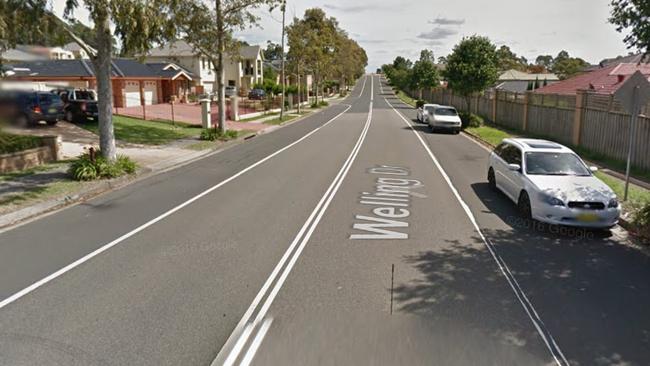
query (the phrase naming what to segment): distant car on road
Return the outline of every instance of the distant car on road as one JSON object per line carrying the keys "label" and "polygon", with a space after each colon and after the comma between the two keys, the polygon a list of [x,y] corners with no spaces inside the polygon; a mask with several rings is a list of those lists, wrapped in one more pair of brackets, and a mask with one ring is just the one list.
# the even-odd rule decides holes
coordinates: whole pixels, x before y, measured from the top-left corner
{"label": "distant car on road", "polygon": [[449,130],[457,134],[461,131],[462,121],[455,108],[448,106],[435,105],[427,111],[425,104],[425,109],[426,113],[423,113],[423,122],[427,122],[432,131],[439,129]]}
{"label": "distant car on road", "polygon": [[490,153],[487,178],[490,186],[500,190],[516,204],[521,216],[552,224],[598,228],[609,228],[617,224],[620,213],[619,203],[615,194],[609,187],[593,175],[597,168],[587,166],[581,158],[565,146],[545,140],[518,139],[506,139]]}
{"label": "distant car on road", "polygon": [[265,98],[266,94],[266,92],[262,89],[253,89],[249,91],[248,95],[248,99],[257,100],[261,100]]}
{"label": "distant car on road", "polygon": [[69,122],[82,123],[90,120],[97,121],[98,117],[98,104],[96,94],[94,90],[86,89],[76,89],[56,89],[51,92],[59,96],[64,103],[65,120]]}
{"label": "distant car on road", "polygon": [[63,119],[64,113],[64,104],[58,96],[48,92],[30,91],[4,91],[0,96],[0,110],[3,118],[14,123],[19,126],[24,127],[29,127],[35,125],[40,121],[44,121],[49,125],[55,125],[59,120]]}

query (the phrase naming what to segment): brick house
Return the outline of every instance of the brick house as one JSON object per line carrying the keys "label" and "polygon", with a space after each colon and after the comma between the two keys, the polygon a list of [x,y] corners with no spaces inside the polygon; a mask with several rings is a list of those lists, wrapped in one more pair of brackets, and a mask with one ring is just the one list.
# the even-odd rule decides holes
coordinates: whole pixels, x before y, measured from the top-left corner
{"label": "brick house", "polygon": [[[113,100],[114,106],[118,108],[152,104],[167,103],[173,98],[182,100],[188,95],[193,84],[194,75],[182,67],[173,63],[141,63],[132,59],[114,59],[112,63],[112,74]],[[41,60],[11,64],[5,77],[6,80],[40,83],[51,82],[61,86],[96,89],[95,75],[92,64],[89,60],[81,59],[73,60]]]}

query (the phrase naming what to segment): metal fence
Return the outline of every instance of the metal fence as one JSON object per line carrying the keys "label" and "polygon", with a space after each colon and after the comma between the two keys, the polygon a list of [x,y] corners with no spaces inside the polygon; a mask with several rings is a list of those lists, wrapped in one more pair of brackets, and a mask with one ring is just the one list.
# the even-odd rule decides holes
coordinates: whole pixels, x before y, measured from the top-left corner
{"label": "metal fence", "polygon": [[[610,95],[581,91],[574,95],[536,94],[531,92],[519,93],[500,91],[491,91],[470,97],[469,110],[498,125],[527,133],[533,136],[545,137],[569,145],[583,147],[592,152],[620,160],[626,160],[629,143],[629,132],[631,116],[623,110],[621,104]],[[650,105],[643,108],[634,137],[636,141],[636,148],[633,154],[633,165],[644,170],[650,169]],[[423,99],[428,102],[453,106],[462,111],[468,111],[467,98],[456,95],[449,89],[438,88],[422,91]]]}

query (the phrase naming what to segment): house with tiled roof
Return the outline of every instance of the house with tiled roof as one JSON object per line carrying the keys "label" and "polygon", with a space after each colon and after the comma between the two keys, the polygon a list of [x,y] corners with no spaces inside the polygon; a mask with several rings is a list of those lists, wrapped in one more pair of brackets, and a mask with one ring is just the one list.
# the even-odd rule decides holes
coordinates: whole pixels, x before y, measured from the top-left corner
{"label": "house with tiled roof", "polygon": [[531,83],[539,82],[540,86],[544,84],[552,84],[559,81],[559,77],[552,73],[528,73],[512,69],[504,72],[500,75],[497,83],[494,89],[521,93],[526,92]]}
{"label": "house with tiled roof", "polygon": [[650,64],[626,63],[613,63],[608,66],[590,71],[562,81],[552,84],[534,91],[535,93],[546,94],[575,95],[578,90],[585,90],[600,94],[612,94],[633,74],[638,70],[645,76],[650,78]]}
{"label": "house with tiled roof", "polygon": [[[113,60],[111,64],[111,76],[115,108],[164,103],[169,102],[172,98],[182,99],[188,95],[194,82],[194,77],[193,73],[179,65],[172,63],[142,63],[133,59],[119,58]],[[14,63],[8,66],[5,71],[5,80],[39,83],[51,82],[56,85],[79,88],[89,88],[94,89],[96,85],[96,79],[93,65],[88,59],[74,59],[70,60],[43,60]]]}
{"label": "house with tiled roof", "polygon": [[[196,77],[197,93],[210,93],[216,90],[216,76],[214,72],[214,66],[208,59],[186,42],[181,39],[150,51],[145,57],[146,62],[172,62],[182,66],[193,73]],[[246,93],[255,84],[263,81],[263,63],[264,59],[261,46],[240,46],[238,58],[226,56],[224,60],[225,80],[226,85],[236,87]]]}

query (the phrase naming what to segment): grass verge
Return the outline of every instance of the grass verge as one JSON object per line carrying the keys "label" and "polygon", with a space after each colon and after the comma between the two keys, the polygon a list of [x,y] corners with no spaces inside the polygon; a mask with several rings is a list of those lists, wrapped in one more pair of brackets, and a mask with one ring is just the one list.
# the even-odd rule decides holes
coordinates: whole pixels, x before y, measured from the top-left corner
{"label": "grass verge", "polygon": [[[202,127],[181,123],[175,123],[173,124],[169,121],[148,121],[129,117],[114,115],[113,120],[115,135],[118,140],[129,143],[149,145],[163,145],[180,139],[199,136]],[[96,134],[100,133],[97,121],[80,124],[80,126]]]}
{"label": "grass verge", "polygon": [[413,107],[417,106],[416,105],[416,99],[412,98],[409,96],[404,92],[400,90],[398,90],[397,93],[397,97],[403,102]]}
{"label": "grass verge", "polygon": [[277,118],[272,119],[264,121],[263,123],[269,125],[279,125],[283,123],[285,123],[294,119],[298,117],[298,115],[285,115],[283,119]]}

